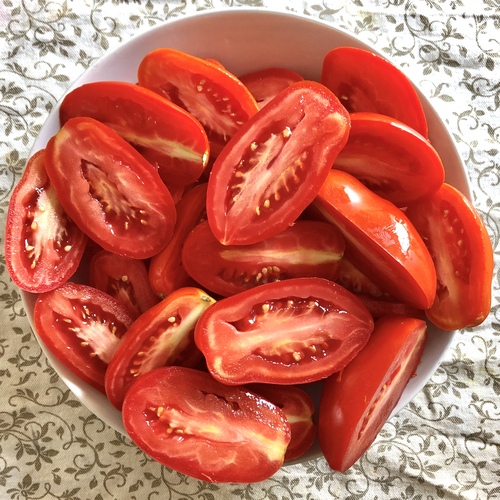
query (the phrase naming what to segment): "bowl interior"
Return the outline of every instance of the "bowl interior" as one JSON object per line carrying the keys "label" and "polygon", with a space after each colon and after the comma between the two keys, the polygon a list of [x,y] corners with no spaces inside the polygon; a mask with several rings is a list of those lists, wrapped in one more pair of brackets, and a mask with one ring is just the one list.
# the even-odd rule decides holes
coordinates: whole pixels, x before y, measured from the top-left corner
{"label": "bowl interior", "polygon": [[[150,51],[159,47],[171,47],[201,57],[217,58],[229,71],[238,76],[254,70],[275,66],[293,69],[308,79],[319,79],[323,58],[328,51],[337,46],[350,45],[374,51],[370,47],[355,37],[340,29],[303,16],[257,9],[232,9],[220,11],[210,11],[169,21],[133,38],[109,52],[83,74],[68,90],[92,81],[113,80],[136,82],[136,72],[141,59]],[[447,182],[455,186],[470,198],[470,189],[465,169],[452,139],[443,122],[427,99],[419,92],[427,116],[430,140],[441,156],[445,166]],[[104,395],[84,383],[56,359],[40,341],[42,348],[56,371],[79,400],[91,411],[114,429],[126,435],[120,412],[113,408]],[[417,376],[410,381],[393,413],[397,412],[406,405],[427,382],[438,366],[453,337],[453,332],[443,332],[430,325],[429,340]],[[49,116],[32,148],[31,154],[44,147],[49,139],[59,130],[58,105]],[[28,318],[34,331],[32,314],[35,295],[22,293]],[[322,455],[316,442],[309,451],[297,461],[305,461]],[[312,384],[310,389],[314,400],[318,401],[321,384]]]}

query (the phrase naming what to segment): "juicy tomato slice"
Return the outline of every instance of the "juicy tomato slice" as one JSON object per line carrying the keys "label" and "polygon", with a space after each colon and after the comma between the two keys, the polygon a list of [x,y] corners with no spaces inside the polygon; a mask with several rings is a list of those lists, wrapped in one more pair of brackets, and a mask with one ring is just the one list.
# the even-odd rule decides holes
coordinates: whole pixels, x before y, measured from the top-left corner
{"label": "juicy tomato slice", "polygon": [[127,142],[106,125],[90,117],[71,118],[48,142],[46,150],[46,169],[60,202],[69,215],[82,230],[105,250],[137,259],[149,258],[165,247],[172,235],[176,217],[176,211],[172,196],[153,167]]}
{"label": "juicy tomato slice", "polygon": [[102,291],[86,285],[67,282],[65,284],[53,290],[40,294],[35,304],[33,313],[36,332],[47,347],[62,363],[85,382],[104,393],[104,373],[122,337],[133,322],[124,306],[115,299]]}
{"label": "juicy tomato slice", "polygon": [[240,81],[220,64],[169,48],[159,48],[148,53],[141,62],[138,69],[138,80],[140,85],[157,93],[183,108],[193,115],[203,126],[208,136],[212,153],[215,157],[229,139],[259,108],[252,95]]}
{"label": "juicy tomato slice", "polygon": [[192,287],[185,287],[177,290],[144,313],[132,324],[120,343],[108,367],[105,378],[105,390],[110,401],[116,408],[120,409],[126,392],[135,379],[155,368],[167,365],[180,365],[194,367],[202,358],[202,354],[196,347],[194,343],[194,327],[200,316],[215,301],[202,290]]}
{"label": "juicy tomato slice", "polygon": [[355,266],[382,289],[396,299],[420,309],[427,309],[433,304],[436,291],[436,272],[430,253],[419,234],[403,211],[387,200],[377,195],[350,174],[332,168],[314,203],[314,207],[322,216],[340,229],[346,241],[346,254]]}
{"label": "juicy tomato slice", "polygon": [[240,81],[244,84],[254,97],[260,109],[283,90],[293,83],[305,80],[300,74],[290,69],[278,67],[271,67],[249,73],[239,77]]}
{"label": "juicy tomato slice", "polygon": [[409,380],[415,373],[425,347],[427,336],[427,323],[420,319],[387,316],[376,321],[374,330],[366,345],[351,363],[339,374],[334,374],[325,381],[320,402],[318,424],[318,434],[320,446],[329,465],[334,470],[344,472],[356,462],[373,442],[399,400]]}
{"label": "juicy tomato slice", "polygon": [[71,92],[63,99],[60,109],[60,120],[62,125],[71,118],[81,116],[91,117],[106,124],[135,147],[158,168],[159,174],[166,184],[184,186],[196,181],[201,175],[208,162],[209,154],[209,145],[207,136],[201,124],[188,112],[152,91],[131,83],[114,81],[103,81],[84,84]]}
{"label": "juicy tomato slice", "polygon": [[494,262],[492,246],[487,230],[479,214],[468,199],[457,189],[445,183],[437,193],[413,204],[408,208],[406,213],[425,241],[431,253],[437,272],[437,289],[436,298],[430,309],[426,311],[428,319],[440,328],[446,330],[452,330],[476,326],[483,322],[488,315],[491,307],[491,288],[493,276]]}
{"label": "juicy tomato slice", "polygon": [[177,214],[177,219],[172,238],[162,251],[151,258],[148,275],[151,288],[159,297],[164,297],[179,288],[192,284],[192,280],[188,275],[182,264],[182,250],[186,237],[196,224],[200,222],[206,215],[206,198],[207,184],[203,183],[196,186],[186,192],[176,206]]}
{"label": "juicy tomato slice", "polygon": [[19,288],[32,293],[41,293],[58,287],[70,278],[79,266],[86,246],[87,237],[69,217],[61,205],[45,170],[45,150],[41,150],[30,157],[22,177],[14,189],[10,199],[6,218],[5,241],[4,249],[6,265],[12,280]]}
{"label": "juicy tomato slice", "polygon": [[219,383],[207,373],[190,368],[170,366],[156,369],[140,377],[128,390],[123,406],[123,421],[129,436],[143,451],[165,466],[198,479],[209,482],[254,483],[270,477],[282,466],[287,446],[290,440],[290,427],[285,415],[279,408],[243,387],[231,387]]}
{"label": "juicy tomato slice", "polygon": [[356,355],[366,342],[373,328],[373,320],[365,306],[352,294],[336,283],[320,278],[292,278],[279,282],[266,284],[220,300],[205,312],[197,323],[195,331],[195,342],[204,355],[210,372],[219,381],[232,385],[259,382],[292,385],[320,380],[341,369]]}
{"label": "juicy tomato slice", "polygon": [[313,400],[307,392],[299,387],[288,385],[260,384],[253,384],[247,387],[283,410],[290,424],[291,434],[291,438],[285,456],[285,461],[295,460],[304,454],[312,445],[316,437],[317,429],[313,419],[315,409]]}
{"label": "juicy tomato slice", "polygon": [[342,103],[351,113],[364,111],[378,113],[395,118],[413,128],[423,136],[428,137],[427,119],[417,92],[408,78],[394,65],[384,58],[364,49],[352,47],[343,46],[332,49],[324,58],[320,81],[339,97]]}
{"label": "juicy tomato slice", "polygon": [[319,277],[334,280],[338,277],[339,262],[344,252],[345,242],[340,232],[331,224],[318,221],[300,220],[282,232],[263,241],[249,245],[223,245],[214,236],[207,221],[197,225],[187,237],[182,250],[182,262],[185,270],[196,282],[214,293],[224,296],[229,296],[265,283],[280,281],[294,277]]}
{"label": "juicy tomato slice", "polygon": [[125,305],[131,317],[135,319],[147,310],[159,302],[159,299],[150,287],[148,277],[148,270],[145,261],[122,256],[109,252],[105,250],[101,250],[94,255],[90,261],[89,270],[89,284],[94,287],[104,291]]}
{"label": "juicy tomato slice", "polygon": [[208,184],[207,199],[207,216],[214,235],[222,244],[252,244],[279,233],[294,223],[303,210],[312,202],[339,152],[346,143],[350,127],[350,119],[346,110],[328,89],[316,82],[302,81],[291,85],[243,125],[215,161]]}
{"label": "juicy tomato slice", "polygon": [[351,129],[347,143],[335,160],[334,168],[350,173],[379,195],[391,201],[399,207],[405,207],[410,203],[433,193],[443,184],[445,175],[444,168],[438,153],[422,135],[398,120],[376,113],[360,112],[351,114]]}

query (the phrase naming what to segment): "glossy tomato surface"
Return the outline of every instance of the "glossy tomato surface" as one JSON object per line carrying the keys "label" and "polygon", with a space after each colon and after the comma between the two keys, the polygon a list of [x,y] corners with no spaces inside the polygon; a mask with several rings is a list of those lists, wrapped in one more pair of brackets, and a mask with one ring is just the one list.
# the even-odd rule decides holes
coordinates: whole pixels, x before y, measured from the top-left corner
{"label": "glossy tomato surface", "polygon": [[206,311],[197,323],[195,331],[195,342],[204,355],[210,372],[219,381],[231,385],[259,382],[293,385],[320,380],[341,369],[353,359],[368,339],[373,327],[372,317],[362,303],[352,294],[336,283],[320,278],[293,278],[284,281],[266,284],[221,300]]}
{"label": "glossy tomato surface", "polygon": [[167,467],[201,480],[212,482],[250,483],[261,481],[271,476],[281,467],[290,437],[290,427],[285,415],[279,408],[244,388],[226,386],[216,381],[207,373],[183,367],[163,367],[152,371],[139,378],[131,387],[126,395],[123,407],[123,421],[128,434],[137,445],[150,456]]}
{"label": "glossy tomato surface", "polygon": [[207,217],[214,235],[222,244],[253,244],[281,232],[293,223],[314,198],[339,152],[346,143],[350,127],[350,117],[339,101],[328,89],[316,82],[304,81],[290,85],[267,105],[242,126],[215,161],[209,179],[207,195]]}

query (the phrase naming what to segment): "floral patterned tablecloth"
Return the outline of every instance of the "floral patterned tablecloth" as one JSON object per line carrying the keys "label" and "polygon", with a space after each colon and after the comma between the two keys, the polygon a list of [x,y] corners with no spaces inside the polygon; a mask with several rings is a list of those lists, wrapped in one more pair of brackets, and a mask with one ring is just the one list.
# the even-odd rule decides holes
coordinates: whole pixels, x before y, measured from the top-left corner
{"label": "floral patterned tablecloth", "polygon": [[491,316],[478,328],[459,332],[438,370],[409,406],[387,422],[375,443],[361,460],[345,474],[331,472],[323,458],[285,468],[268,480],[254,485],[214,485],[193,480],[157,464],[83,407],[48,364],[29,326],[18,289],[10,281],[2,254],[0,266],[0,499],[62,499],[69,500],[110,499],[370,499],[428,500],[441,498],[500,499],[500,355],[496,345],[500,336],[500,284],[499,280],[500,228],[500,0],[172,0],[0,0],[0,212],[3,229],[9,197],[23,170],[32,144],[49,112],[73,80],[108,49],[165,20],[204,10],[224,8],[261,7],[297,12],[345,28],[383,52],[393,62],[404,69],[436,107],[450,129],[468,169],[474,201],[485,220],[492,239],[496,259]]}

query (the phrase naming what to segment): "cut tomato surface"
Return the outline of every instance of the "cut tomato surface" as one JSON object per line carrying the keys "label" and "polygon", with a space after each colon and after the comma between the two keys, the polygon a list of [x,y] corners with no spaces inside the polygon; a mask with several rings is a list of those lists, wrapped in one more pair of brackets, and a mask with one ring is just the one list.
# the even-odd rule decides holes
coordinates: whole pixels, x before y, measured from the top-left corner
{"label": "cut tomato surface", "polygon": [[252,483],[264,480],[277,472],[283,463],[287,446],[290,440],[290,427],[285,415],[279,408],[245,388],[226,386],[216,381],[207,373],[188,368],[171,366],[156,369],[140,377],[127,392],[122,410],[124,425],[130,437],[143,451],[165,466],[198,479],[211,482]]}

